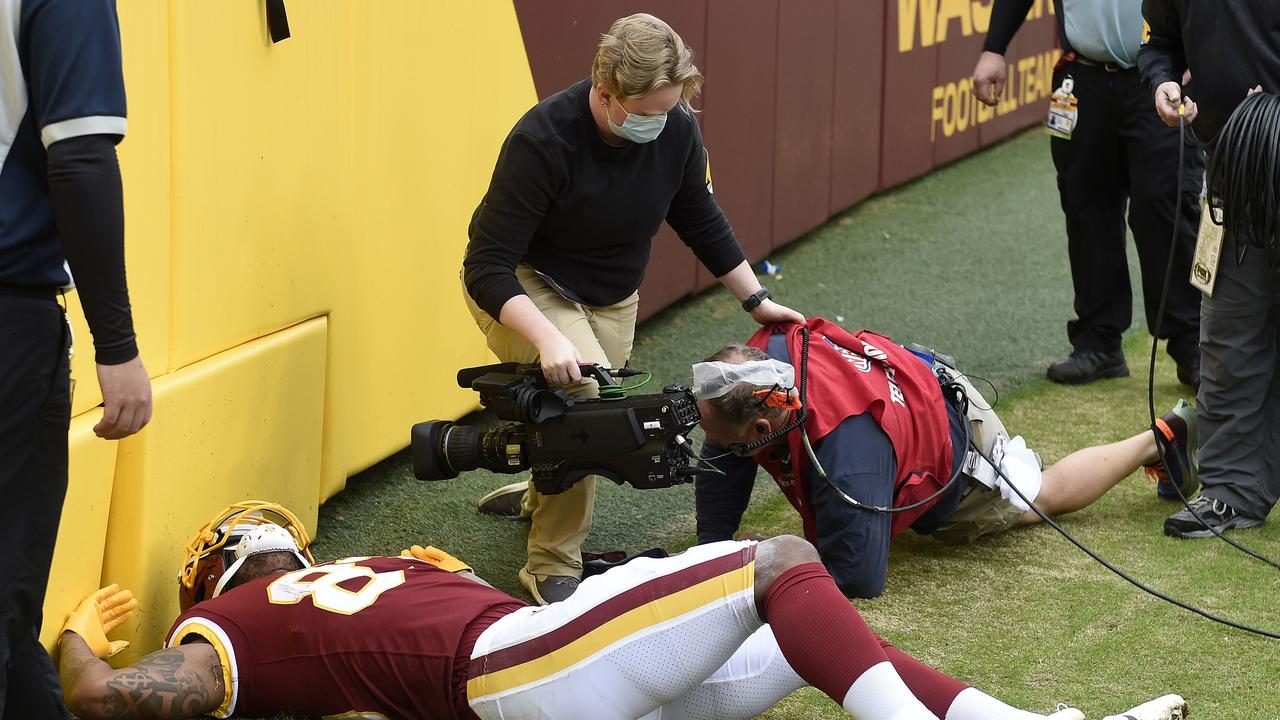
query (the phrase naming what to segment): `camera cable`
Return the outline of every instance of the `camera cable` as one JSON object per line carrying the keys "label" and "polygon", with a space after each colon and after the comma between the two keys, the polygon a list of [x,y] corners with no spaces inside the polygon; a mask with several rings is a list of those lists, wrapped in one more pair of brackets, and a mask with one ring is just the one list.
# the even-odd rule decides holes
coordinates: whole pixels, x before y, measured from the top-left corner
{"label": "camera cable", "polygon": [[1134,586],[1159,599],[1218,623],[1237,629],[1273,639],[1280,639],[1280,632],[1258,628],[1217,615],[1155,589],[1135,578],[1110,562],[1076,538],[1033,503],[1005,474],[1000,467],[984,454],[974,443],[970,447],[994,467],[997,473],[1030,508],[1047,524],[1053,528],[1076,547],[1110,571]]}

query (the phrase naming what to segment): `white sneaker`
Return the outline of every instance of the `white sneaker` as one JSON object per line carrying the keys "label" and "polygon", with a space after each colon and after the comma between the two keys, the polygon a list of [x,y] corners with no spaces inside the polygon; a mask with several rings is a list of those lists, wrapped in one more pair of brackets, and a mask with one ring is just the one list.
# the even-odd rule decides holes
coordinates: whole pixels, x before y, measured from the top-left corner
{"label": "white sneaker", "polygon": [[1171,694],[1144,703],[1122,714],[1109,716],[1102,720],[1183,720],[1189,715],[1189,709],[1187,703],[1180,695]]}
{"label": "white sneaker", "polygon": [[1085,716],[1080,710],[1069,707],[1064,704],[1059,704],[1053,714],[1047,716],[1047,720],[1086,720]]}

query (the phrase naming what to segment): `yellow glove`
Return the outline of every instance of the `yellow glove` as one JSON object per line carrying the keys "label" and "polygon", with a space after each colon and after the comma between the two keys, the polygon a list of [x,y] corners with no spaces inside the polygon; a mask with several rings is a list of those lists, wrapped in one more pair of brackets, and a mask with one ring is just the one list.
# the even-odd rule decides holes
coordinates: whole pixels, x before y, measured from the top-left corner
{"label": "yellow glove", "polygon": [[82,638],[97,657],[104,660],[115,655],[131,644],[124,640],[112,642],[107,639],[107,634],[128,620],[138,604],[131,591],[120,589],[119,585],[114,583],[87,596],[69,616],[63,628],[63,632],[73,632]]}
{"label": "yellow glove", "polygon": [[413,557],[427,562],[449,572],[472,571],[471,567],[450,554],[433,546],[423,547],[415,544],[410,548],[402,551],[401,557]]}

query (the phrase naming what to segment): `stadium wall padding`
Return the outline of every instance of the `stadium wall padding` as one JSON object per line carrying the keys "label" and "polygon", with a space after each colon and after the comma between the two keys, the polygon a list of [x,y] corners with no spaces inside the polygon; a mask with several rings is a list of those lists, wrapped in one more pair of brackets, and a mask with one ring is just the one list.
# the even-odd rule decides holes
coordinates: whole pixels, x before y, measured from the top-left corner
{"label": "stadium wall padding", "polygon": [[[978,53],[992,0],[476,0],[450,3],[413,0],[286,0],[292,38],[272,45],[260,1],[119,0],[130,131],[119,149],[125,188],[128,274],[141,353],[155,384],[156,412],[149,428],[116,444],[92,437],[100,402],[90,337],[73,292],[67,299],[77,340],[69,489],[45,612],[44,641],[50,644],[75,601],[100,584],[120,581],[136,590],[147,608],[132,637],[136,651],[155,647],[176,610],[175,580],[183,546],[201,522],[227,503],[252,497],[286,503],[313,525],[318,504],[344,488],[347,478],[404,447],[415,420],[458,417],[475,408],[475,395],[454,386],[456,369],[489,361],[484,342],[465,309],[458,275],[470,216],[485,190],[500,146],[511,126],[535,102],[588,75],[598,36],[618,17],[643,10],[669,20],[691,46],[708,79],[698,102],[717,195],[753,263],[869,196],[994,142],[1041,119],[1054,55],[1049,1],[1039,0],[1010,52],[1010,85],[1000,109],[987,111],[968,98],[967,78]],[[657,239],[641,295],[642,317],[715,282],[665,226]]]}
{"label": "stadium wall padding", "polygon": [[155,409],[166,421],[119,443],[101,575],[135,591],[148,612],[139,613],[120,636],[140,639],[120,658],[124,663],[155,648],[178,613],[176,580],[185,545],[199,527],[233,499],[268,499],[290,508],[309,529],[314,529],[319,501],[315,484],[320,472],[328,320],[321,316],[215,354],[156,380]]}

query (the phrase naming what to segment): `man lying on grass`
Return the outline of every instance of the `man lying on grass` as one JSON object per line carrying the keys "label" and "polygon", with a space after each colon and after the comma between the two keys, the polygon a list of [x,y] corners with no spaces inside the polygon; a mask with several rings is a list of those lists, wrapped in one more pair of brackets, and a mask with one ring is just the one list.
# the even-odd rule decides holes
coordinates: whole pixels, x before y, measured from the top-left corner
{"label": "man lying on grass", "polygon": [[872,331],[848,332],[822,319],[808,320],[807,415],[802,428],[778,433],[799,416],[798,375],[804,341],[800,325],[763,327],[746,345],[729,345],[694,367],[694,386],[707,442],[702,454],[720,473],[703,472],[696,481],[697,526],[700,543],[732,538],[746,509],[758,465],[766,469],[801,515],[805,532],[840,588],[850,597],[873,598],[884,590],[890,539],[909,527],[946,543],[961,543],[1042,519],[992,468],[993,461],[1029,500],[1050,517],[1087,507],[1138,468],[1146,466],[1160,479],[1159,494],[1176,498],[1173,482],[1189,497],[1195,489],[1195,411],[1184,400],[1157,422],[1170,468],[1161,465],[1154,434],[1147,429],[1123,441],[1077,451],[1043,471],[1038,457],[1019,436],[1012,439],[985,399],[960,372],[924,352],[913,352]]}
{"label": "man lying on grass", "polygon": [[[286,509],[265,503],[241,503],[216,516],[189,545],[180,590],[183,608],[163,649],[117,671],[101,660],[128,643],[107,641],[106,633],[126,620],[136,603],[112,586],[90,596],[70,618],[60,639],[62,680],[69,705],[84,720],[296,715],[367,720],[431,718],[719,720],[752,718],[808,682],[860,720],[1025,720],[1047,716],[1019,710],[924,665],[876,636],[838,590],[810,543],[795,537],[707,544],[670,558],[636,560],[584,581],[569,599],[543,607],[530,606],[481,582],[456,558],[433,548],[416,547],[399,557],[352,558],[313,565],[304,528]],[[1180,696],[1168,694],[1109,720],[1182,720],[1187,706]],[[1052,720],[1084,720],[1081,712],[1059,705]]]}

